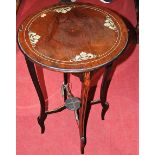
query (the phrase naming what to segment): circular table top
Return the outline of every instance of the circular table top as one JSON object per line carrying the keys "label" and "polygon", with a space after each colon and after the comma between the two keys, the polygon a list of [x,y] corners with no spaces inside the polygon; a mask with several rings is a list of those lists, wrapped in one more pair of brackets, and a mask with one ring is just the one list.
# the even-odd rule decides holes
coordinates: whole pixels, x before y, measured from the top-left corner
{"label": "circular table top", "polygon": [[126,46],[128,38],[128,31],[122,19],[117,14],[110,10],[106,8],[101,7],[90,4],[78,3],[71,3],[67,4],[61,4],[50,7],[43,10],[27,18],[22,24],[19,29],[18,34],[18,42],[21,49],[24,54],[32,61],[50,69],[65,72],[84,72],[93,70],[102,66],[112,61],[118,57],[122,52]]}

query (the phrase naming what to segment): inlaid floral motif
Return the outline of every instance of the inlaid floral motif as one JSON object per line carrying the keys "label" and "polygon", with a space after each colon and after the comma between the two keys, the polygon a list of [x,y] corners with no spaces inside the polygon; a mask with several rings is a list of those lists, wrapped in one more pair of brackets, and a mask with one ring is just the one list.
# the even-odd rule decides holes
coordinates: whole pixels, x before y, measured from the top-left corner
{"label": "inlaid floral motif", "polygon": [[112,19],[108,16],[106,16],[106,19],[104,25],[105,26],[113,30],[117,30],[117,28],[114,23]]}
{"label": "inlaid floral motif", "polygon": [[62,7],[64,8],[59,8],[52,10],[58,13],[66,13],[72,9],[72,7]]}
{"label": "inlaid floral motif", "polygon": [[30,41],[33,47],[34,46],[35,46],[38,41],[39,40],[41,36],[38,35],[34,32],[29,31],[31,32],[28,33]]}
{"label": "inlaid floral motif", "polygon": [[76,57],[70,60],[71,62],[75,61],[74,62],[86,60],[95,58],[97,56],[94,54],[83,52],[79,53],[81,54],[74,56]]}

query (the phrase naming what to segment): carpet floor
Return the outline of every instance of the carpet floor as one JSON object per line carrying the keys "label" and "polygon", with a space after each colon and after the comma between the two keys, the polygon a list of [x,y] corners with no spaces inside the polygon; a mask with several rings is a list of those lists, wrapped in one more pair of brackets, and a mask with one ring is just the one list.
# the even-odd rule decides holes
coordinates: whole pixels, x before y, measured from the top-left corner
{"label": "carpet floor", "polygon": [[[120,60],[117,67],[110,85],[108,93],[108,100],[110,107],[107,113],[104,121],[102,121],[100,116],[101,112],[101,105],[99,104],[92,106],[89,117],[87,128],[87,144],[85,148],[85,155],[138,155],[138,120],[139,110],[138,91],[138,87],[139,71],[138,67],[139,63],[139,47],[138,43],[132,50],[128,49],[129,53],[126,61]],[[37,119],[40,110],[39,101],[28,72],[24,58],[17,45],[17,51],[16,55],[17,63],[17,74],[16,78],[17,82],[17,115],[16,119],[17,121],[17,155],[80,155],[80,141],[78,128],[74,116],[74,112],[66,110],[60,113],[49,115],[45,122],[46,130],[44,134],[40,134],[40,128],[37,123]],[[48,99],[50,109],[54,108],[63,104],[63,99],[60,93],[60,88],[63,81],[63,74],[61,73],[51,71],[44,69],[45,81],[47,89]],[[127,18],[134,27],[136,24],[136,15],[133,0],[113,0],[113,3],[109,4],[104,4],[97,0],[81,0],[81,2],[89,2],[111,8]],[[17,30],[18,27],[25,17],[34,12],[57,2],[57,0],[43,0],[24,0],[19,10],[17,17]],[[77,96],[80,96],[81,85],[79,80],[76,76],[71,76],[71,80],[73,93]],[[95,99],[99,98],[101,80],[100,78],[95,96]]]}

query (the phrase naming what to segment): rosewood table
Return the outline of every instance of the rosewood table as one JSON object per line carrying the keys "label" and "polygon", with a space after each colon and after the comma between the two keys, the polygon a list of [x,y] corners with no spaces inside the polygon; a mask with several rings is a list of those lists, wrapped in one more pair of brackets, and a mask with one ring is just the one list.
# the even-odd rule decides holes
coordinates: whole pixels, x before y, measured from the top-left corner
{"label": "rosewood table", "polygon": [[[126,26],[120,16],[116,13],[106,8],[90,4],[80,3],[63,3],[57,4],[43,10],[28,17],[21,25],[18,32],[18,43],[25,57],[29,72],[32,80],[40,101],[41,110],[38,118],[38,122],[41,128],[41,133],[44,133],[45,129],[44,122],[48,114],[49,114],[61,111],[65,109],[74,110],[80,134],[81,153],[83,154],[86,143],[86,132],[87,112],[89,105],[100,102],[102,106],[101,118],[104,119],[104,115],[108,108],[107,95],[108,88],[111,80],[113,63],[125,49],[128,39],[128,31]],[[45,105],[45,101],[36,72],[35,63],[50,70],[62,72],[64,73],[64,82],[62,86],[62,90],[64,97],[64,105],[54,110],[48,110]],[[93,76],[102,68],[106,69],[104,71],[101,87],[99,100],[90,100],[89,95],[91,95],[91,84]],[[72,74],[79,77],[82,83],[81,98],[76,97],[73,95],[69,86],[69,75]]]}

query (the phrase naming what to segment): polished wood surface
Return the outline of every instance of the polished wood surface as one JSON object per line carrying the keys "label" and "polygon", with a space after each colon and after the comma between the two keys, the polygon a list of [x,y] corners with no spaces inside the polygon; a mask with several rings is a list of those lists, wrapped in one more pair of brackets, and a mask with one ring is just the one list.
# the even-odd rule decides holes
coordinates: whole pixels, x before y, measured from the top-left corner
{"label": "polished wood surface", "polygon": [[91,80],[90,72],[85,72],[87,73],[83,73],[83,80],[82,84],[81,97],[81,106],[80,110],[79,123],[79,127],[80,139],[81,143],[79,144],[81,144],[80,149],[81,147],[81,151],[82,155],[84,152],[84,148],[86,144],[86,113],[88,106],[88,97],[90,96],[88,96],[90,88],[90,84]]}
{"label": "polished wood surface", "polygon": [[23,53],[33,61],[47,68],[59,71],[66,72],[79,72],[90,71],[97,68],[102,66],[112,61],[120,55],[126,46],[128,39],[128,31],[122,19],[115,13],[109,9],[89,4],[77,3],[72,3],[70,4],[59,4],[45,9],[27,18],[22,24],[19,29],[18,34],[18,42]]}

